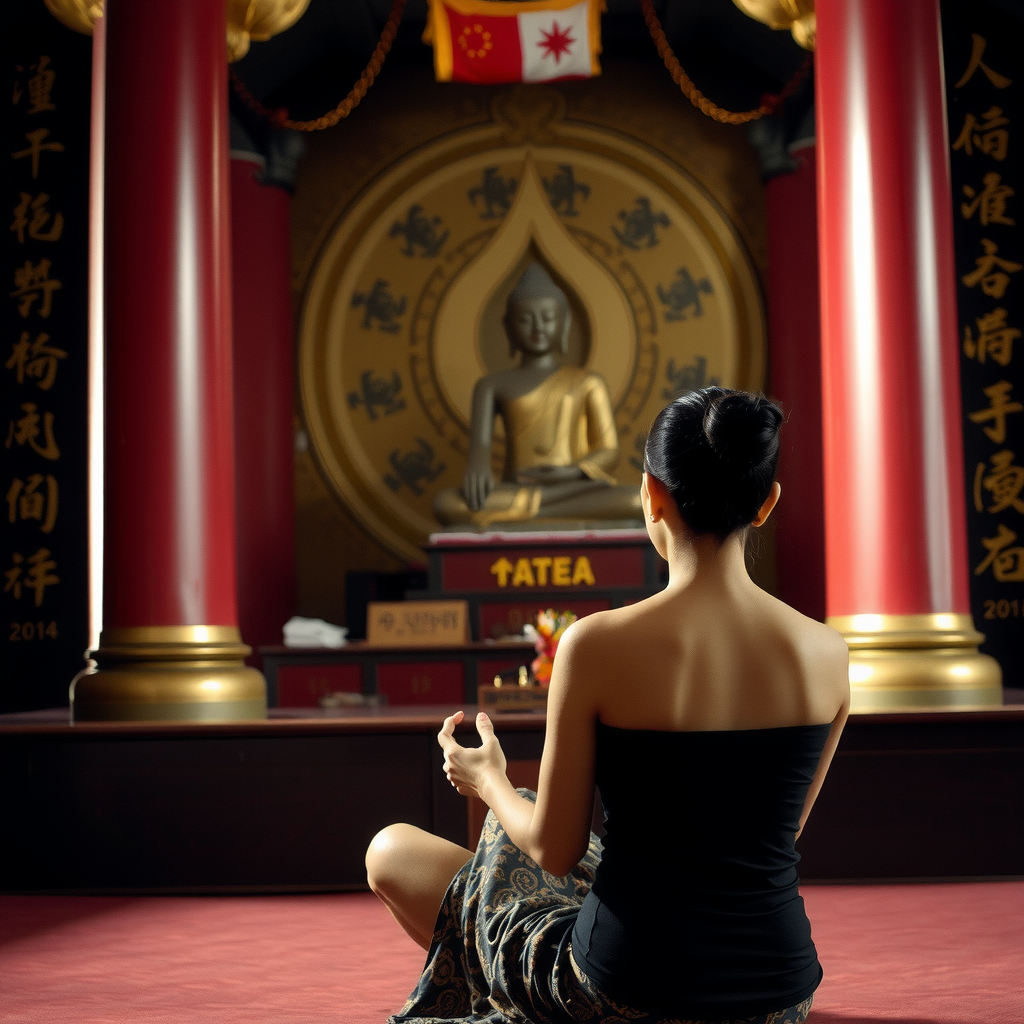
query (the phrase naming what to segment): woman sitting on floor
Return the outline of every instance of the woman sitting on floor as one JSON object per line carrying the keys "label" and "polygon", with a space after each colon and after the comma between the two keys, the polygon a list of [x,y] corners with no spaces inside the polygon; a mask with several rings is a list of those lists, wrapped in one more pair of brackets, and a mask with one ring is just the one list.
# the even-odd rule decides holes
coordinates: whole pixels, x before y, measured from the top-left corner
{"label": "woman sitting on floor", "polygon": [[[713,387],[681,396],[658,415],[647,442],[641,497],[650,539],[671,568],[667,589],[638,604],[590,615],[571,626],[560,643],[550,684],[546,734],[537,795],[512,788],[490,719],[476,718],[482,746],[465,749],[453,737],[462,712],[446,720],[439,735],[448,778],[461,794],[476,794],[491,807],[476,853],[407,825],[390,826],[375,837],[367,855],[369,883],[404,929],[429,952],[425,972],[394,1024],[442,1021],[555,1024],[571,1021],[731,1021],[801,1024],[822,974],[798,888],[795,846],[836,748],[849,706],[847,646],[839,634],[769,596],[750,580],[743,558],[748,527],[762,525],[778,499],[779,409],[762,397]],[[606,835],[600,841],[589,832],[595,779],[605,808]]]}

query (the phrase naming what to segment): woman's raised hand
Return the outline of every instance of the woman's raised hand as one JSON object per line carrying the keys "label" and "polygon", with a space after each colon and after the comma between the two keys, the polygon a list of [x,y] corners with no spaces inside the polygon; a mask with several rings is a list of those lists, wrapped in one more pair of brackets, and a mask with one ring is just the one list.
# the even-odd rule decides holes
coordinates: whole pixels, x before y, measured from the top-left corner
{"label": "woman's raised hand", "polygon": [[496,775],[501,777],[505,776],[507,762],[489,717],[482,712],[477,715],[476,726],[482,744],[476,748],[462,747],[454,737],[454,729],[464,719],[464,713],[459,711],[446,719],[438,736],[438,741],[445,755],[444,768],[447,778],[460,794],[479,796],[487,779]]}

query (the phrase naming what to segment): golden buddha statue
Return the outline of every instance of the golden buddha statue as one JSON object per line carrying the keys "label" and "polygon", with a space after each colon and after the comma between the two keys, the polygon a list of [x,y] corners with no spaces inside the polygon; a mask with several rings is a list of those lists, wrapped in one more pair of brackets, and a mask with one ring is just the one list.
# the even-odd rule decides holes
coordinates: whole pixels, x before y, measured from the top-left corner
{"label": "golden buddha statue", "polygon": [[[618,484],[611,474],[618,460],[618,440],[608,387],[600,375],[581,368],[561,365],[560,356],[566,353],[571,316],[567,299],[540,262],[528,265],[508,298],[503,324],[513,353],[520,353],[519,366],[482,377],[475,385],[471,410],[469,459],[461,490],[452,487],[436,495],[434,512],[441,524],[482,526],[538,520],[642,520],[638,488]],[[491,445],[496,415],[503,418],[506,446],[503,481],[495,482],[491,464]]]}

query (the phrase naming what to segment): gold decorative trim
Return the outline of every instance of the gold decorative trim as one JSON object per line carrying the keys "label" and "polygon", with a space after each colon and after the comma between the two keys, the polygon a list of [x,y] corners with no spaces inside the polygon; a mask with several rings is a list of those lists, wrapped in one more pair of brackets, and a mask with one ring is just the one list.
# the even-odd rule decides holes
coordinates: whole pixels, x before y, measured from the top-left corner
{"label": "gold decorative trim", "polygon": [[881,647],[890,648],[976,647],[984,640],[984,635],[977,631],[970,615],[953,613],[933,613],[917,615],[898,615],[866,614],[828,617],[827,623],[843,634],[852,649]]}
{"label": "gold decorative trim", "polygon": [[872,712],[925,707],[993,707],[1002,704],[1002,674],[998,662],[976,649],[985,637],[976,630],[970,616],[956,613],[934,613],[919,615],[864,614],[831,617],[826,621],[844,636],[850,648],[851,711]]}
{"label": "gold decorative trim", "polygon": [[248,52],[251,40],[265,41],[291,27],[303,15],[310,0],[226,0],[226,20],[228,59],[229,63],[239,60]]}
{"label": "gold decorative trim", "polygon": [[44,4],[53,16],[66,27],[83,34],[92,36],[95,21],[103,16],[103,0],[44,0]]}
{"label": "gold decorative trim", "polygon": [[242,642],[237,627],[190,625],[112,628],[102,631],[99,648],[92,654],[96,664],[75,677],[70,688],[72,721],[233,721],[266,717],[266,687],[262,674],[243,663],[251,648]]}
{"label": "gold decorative trim", "polygon": [[734,0],[735,5],[748,16],[766,25],[773,30],[789,30],[795,42],[804,49],[814,51],[816,41],[816,25],[815,0]]}
{"label": "gold decorative trim", "polygon": [[242,644],[238,628],[233,626],[184,625],[186,626],[159,626],[106,628],[101,635],[101,647],[106,648],[119,646],[125,644],[209,643],[214,644]]}

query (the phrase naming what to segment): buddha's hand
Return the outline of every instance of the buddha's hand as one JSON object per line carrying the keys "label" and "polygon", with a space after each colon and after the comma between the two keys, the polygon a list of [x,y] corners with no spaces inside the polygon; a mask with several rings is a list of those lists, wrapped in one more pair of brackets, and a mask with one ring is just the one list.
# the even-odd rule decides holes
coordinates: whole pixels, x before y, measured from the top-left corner
{"label": "buddha's hand", "polygon": [[480,511],[485,505],[488,497],[494,487],[494,479],[490,461],[490,453],[486,452],[484,457],[475,457],[471,454],[468,466],[464,475],[462,492],[468,506],[473,511]]}
{"label": "buddha's hand", "polygon": [[581,468],[575,465],[565,466],[544,465],[521,470],[518,474],[521,483],[548,484],[567,482],[584,479],[586,475]]}
{"label": "buddha's hand", "polygon": [[446,719],[437,738],[445,756],[443,767],[447,778],[460,794],[479,796],[490,777],[505,777],[507,765],[506,759],[488,716],[481,712],[476,719],[476,726],[482,745],[474,748],[461,746],[454,737],[454,728],[464,719],[464,713],[459,711]]}

